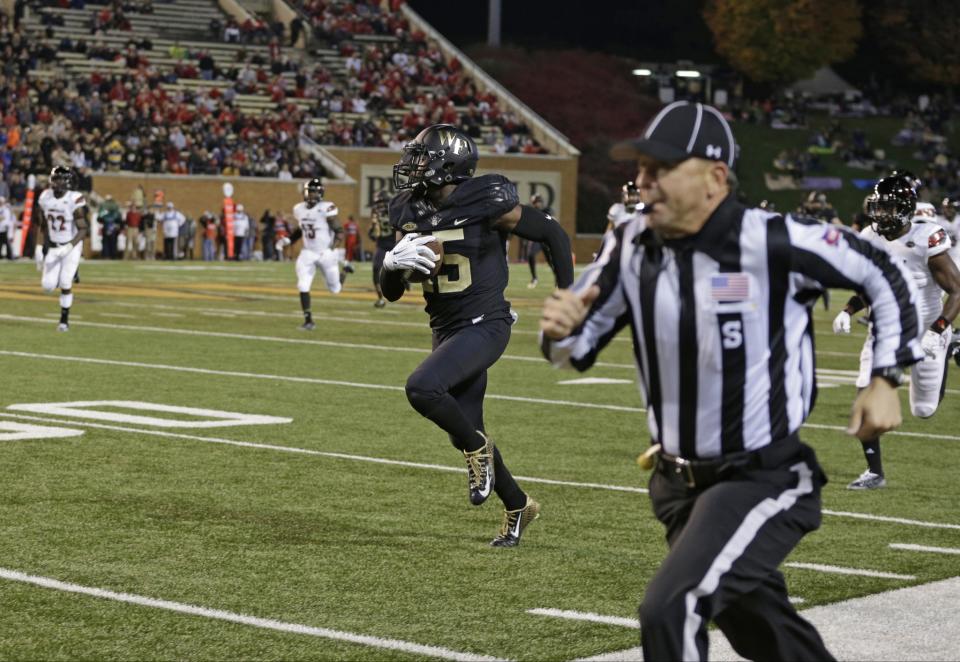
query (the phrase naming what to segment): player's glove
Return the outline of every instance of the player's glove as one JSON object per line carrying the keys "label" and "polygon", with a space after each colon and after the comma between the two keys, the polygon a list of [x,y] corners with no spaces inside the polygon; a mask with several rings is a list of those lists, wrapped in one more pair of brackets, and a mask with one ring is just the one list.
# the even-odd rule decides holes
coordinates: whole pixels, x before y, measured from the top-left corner
{"label": "player's glove", "polygon": [[283,248],[291,244],[291,240],[287,237],[283,237],[275,242],[275,250],[282,253]]}
{"label": "player's glove", "polygon": [[841,311],[836,317],[833,322],[833,332],[836,334],[847,334],[851,333],[851,315],[845,311]]}
{"label": "player's glove", "polygon": [[415,269],[425,274],[429,274],[440,257],[424,245],[433,241],[434,237],[429,235],[421,236],[415,232],[403,236],[393,249],[384,255],[383,268],[389,271]]}
{"label": "player's glove", "polygon": [[931,329],[927,329],[921,339],[921,347],[923,351],[928,358],[935,359],[939,354],[945,350],[947,343],[947,337],[945,333],[941,334]]}

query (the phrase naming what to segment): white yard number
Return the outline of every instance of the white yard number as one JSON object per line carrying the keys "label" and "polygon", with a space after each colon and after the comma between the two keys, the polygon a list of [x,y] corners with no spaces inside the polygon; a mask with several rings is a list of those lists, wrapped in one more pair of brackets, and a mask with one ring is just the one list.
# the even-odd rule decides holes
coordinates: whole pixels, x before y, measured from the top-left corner
{"label": "white yard number", "polygon": [[83,430],[16,423],[4,421],[0,421],[0,442],[39,439],[65,438],[79,436],[84,434]]}
{"label": "white yard number", "polygon": [[[114,400],[84,401],[52,403],[16,404],[7,408],[11,410],[22,411],[73,418],[142,425],[165,428],[207,428],[248,425],[261,425],[289,423],[293,420],[288,418],[168,405],[136,401]],[[166,417],[146,416],[102,409],[96,409],[97,406],[117,410],[130,410],[180,415],[176,417]]]}
{"label": "white yard number", "polygon": [[742,322],[739,320],[731,320],[723,323],[721,326],[722,344],[724,349],[734,349],[739,347],[743,344],[742,329]]}

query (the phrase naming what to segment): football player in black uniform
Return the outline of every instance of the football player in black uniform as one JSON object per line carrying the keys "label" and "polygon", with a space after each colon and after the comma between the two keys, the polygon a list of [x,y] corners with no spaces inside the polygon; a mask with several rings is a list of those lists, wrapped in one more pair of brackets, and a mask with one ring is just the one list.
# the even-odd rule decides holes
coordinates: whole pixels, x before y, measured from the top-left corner
{"label": "football player in black uniform", "polygon": [[[526,259],[531,275],[531,280],[527,288],[535,288],[538,283],[537,271],[536,267],[537,263],[537,257],[543,248],[538,241],[526,241]],[[545,206],[545,202],[542,194],[534,194],[530,199],[530,206],[541,211],[547,216],[551,217],[551,210]],[[546,255],[549,263],[549,254]]]}
{"label": "football player in black uniform", "polygon": [[480,506],[494,490],[505,506],[503,525],[491,545],[497,547],[516,547],[526,526],[538,516],[541,506],[520,489],[483,426],[483,404],[488,370],[505,351],[514,319],[503,293],[509,279],[504,240],[509,232],[531,241],[541,242],[551,259],[558,287],[565,288],[572,282],[573,271],[570,241],[558,223],[534,207],[519,204],[517,189],[508,179],[495,173],[474,177],[479,154],[475,142],[453,125],[438,124],[425,129],[403,149],[399,162],[394,167],[394,185],[398,192],[389,205],[391,225],[403,235],[394,248],[385,255],[380,278],[381,291],[390,302],[403,296],[405,276],[416,270],[428,275],[439,257],[425,245],[435,239],[442,243],[443,253],[440,273],[422,283],[433,336],[433,351],[407,379],[406,392],[410,405],[449,434],[451,442],[466,458],[470,503]]}
{"label": "football player in black uniform", "polygon": [[390,194],[386,190],[381,190],[376,194],[372,209],[371,227],[369,233],[370,239],[375,242],[376,250],[373,262],[373,282],[379,298],[374,304],[376,308],[382,308],[387,304],[380,286],[380,272],[382,268],[385,254],[396,246],[396,233],[390,222],[389,209]]}

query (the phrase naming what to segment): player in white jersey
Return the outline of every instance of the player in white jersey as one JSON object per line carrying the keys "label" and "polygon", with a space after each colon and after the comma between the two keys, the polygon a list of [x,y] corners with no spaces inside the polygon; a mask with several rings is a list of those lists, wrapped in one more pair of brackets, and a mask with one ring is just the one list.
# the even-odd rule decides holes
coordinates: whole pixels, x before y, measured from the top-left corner
{"label": "player in white jersey", "polygon": [[638,207],[642,210],[642,205],[640,201],[640,193],[634,181],[629,181],[621,188],[621,201],[613,204],[609,209],[607,216],[608,224],[605,230],[610,231],[631,220],[638,215]]}
{"label": "player in white jersey", "polygon": [[300,328],[304,330],[312,330],[316,327],[312,317],[310,291],[313,280],[318,268],[322,271],[329,291],[337,295],[341,290],[344,277],[339,268],[339,258],[336,247],[341,240],[343,230],[336,219],[339,210],[333,202],[323,200],[324,187],[319,178],[313,178],[304,186],[304,201],[294,206],[293,213],[298,226],[289,237],[284,237],[276,242],[276,249],[280,252],[288,245],[303,237],[303,246],[296,262],[297,283],[304,320]]}
{"label": "player in white jersey", "polygon": [[960,238],[960,207],[960,196],[947,196],[942,201],[939,214],[937,215],[936,220],[945,230],[952,243],[952,247],[950,253],[955,263],[960,267],[960,244],[957,243]]}
{"label": "player in white jersey", "polygon": [[594,259],[604,254],[604,248],[611,243],[615,229],[637,217],[642,217],[643,211],[643,205],[640,200],[640,193],[634,181],[629,181],[621,187],[621,201],[613,204],[609,209],[607,215],[608,223],[601,241],[600,249],[594,255]]}
{"label": "player in white jersey", "polygon": [[74,179],[72,171],[67,167],[57,166],[51,172],[49,180],[50,187],[44,190],[39,197],[37,207],[39,227],[44,236],[44,246],[49,246],[44,257],[41,285],[45,291],[50,292],[59,287],[61,291],[60,296],[61,315],[57,331],[69,331],[69,313],[73,301],[72,286],[81,258],[83,242],[88,232],[85,200],[82,193],[72,190]]}
{"label": "player in white jersey", "polygon": [[[952,333],[951,324],[960,311],[960,271],[949,255],[951,243],[944,229],[926,212],[916,215],[916,193],[910,178],[894,175],[880,180],[865,202],[865,211],[873,223],[861,232],[861,237],[884,248],[911,276],[919,303],[921,327],[925,329],[921,343],[926,358],[911,369],[910,396],[911,413],[918,418],[929,418],[936,412],[943,396],[947,373],[948,349]],[[881,488],[886,484],[881,458],[879,437],[861,442],[869,468],[858,478],[848,485],[848,489],[860,490]],[[864,301],[854,295],[833,322],[835,333],[850,333],[850,316],[865,307]],[[873,338],[869,333],[862,350],[857,386],[861,389],[868,385],[871,373]]]}
{"label": "player in white jersey", "polygon": [[8,260],[14,260],[13,246],[16,228],[16,217],[10,205],[4,196],[0,196],[0,258],[5,253]]}

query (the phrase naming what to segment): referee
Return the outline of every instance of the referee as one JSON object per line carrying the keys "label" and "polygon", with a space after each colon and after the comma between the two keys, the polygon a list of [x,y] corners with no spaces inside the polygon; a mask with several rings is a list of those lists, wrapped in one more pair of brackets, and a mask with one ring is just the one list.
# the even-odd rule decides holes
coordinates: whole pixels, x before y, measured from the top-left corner
{"label": "referee", "polygon": [[900,367],[920,361],[918,314],[909,280],[885,253],[844,230],[812,220],[782,216],[738,203],[729,183],[736,151],[732,130],[718,111],[710,106],[677,101],[661,110],[638,140],[616,146],[612,156],[638,160],[636,180],[646,212],[621,226],[572,289],[556,291],[545,303],[541,323],[543,352],[554,365],[586,370],[618,331],[629,325],[656,461],[649,488],[654,514],[664,524],[670,552],[649,584],[639,611],[644,660],[706,660],[708,624],[715,621],[739,655],[749,659],[833,659],[816,630],[791,606],[779,565],[806,533],[819,528],[821,516],[820,490],[826,479],[811,448],[800,441],[798,431],[814,405],[816,394],[812,304],[829,286],[855,289],[873,303],[875,334],[872,380],[854,403],[848,431],[864,440],[900,424],[900,406],[895,387],[901,380]]}

